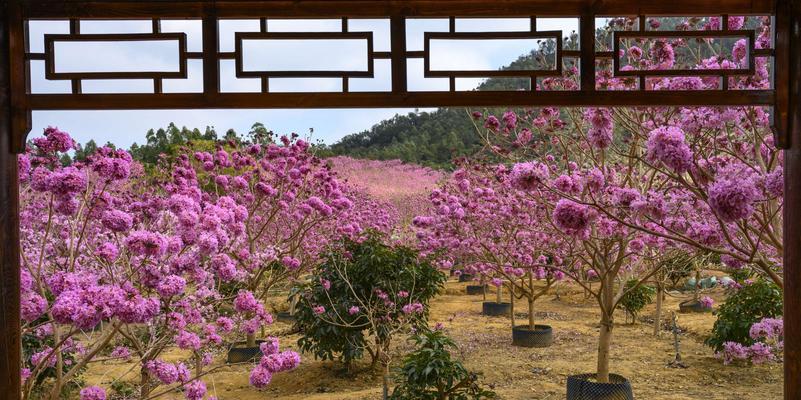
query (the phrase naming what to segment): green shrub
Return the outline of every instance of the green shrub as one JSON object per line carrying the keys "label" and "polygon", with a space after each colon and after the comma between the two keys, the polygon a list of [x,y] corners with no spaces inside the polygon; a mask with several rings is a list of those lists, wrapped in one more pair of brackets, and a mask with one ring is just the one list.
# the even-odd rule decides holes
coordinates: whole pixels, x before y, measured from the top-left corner
{"label": "green shrub", "polygon": [[782,292],[774,283],[762,278],[759,278],[751,283],[747,283],[740,289],[728,297],[715,313],[717,317],[711,336],[704,342],[709,346],[713,347],[716,351],[722,350],[723,344],[730,341],[746,345],[750,345],[754,343],[749,334],[750,327],[763,318],[782,316]]}
{"label": "green shrub", "polygon": [[742,285],[748,280],[753,278],[755,275],[753,269],[745,265],[744,267],[736,269],[731,269],[729,272],[730,278],[736,282]]}
{"label": "green shrub", "polygon": [[635,286],[640,282],[636,279],[627,280],[624,291],[626,291],[619,304],[625,310],[627,317],[631,317],[633,323],[635,322],[639,313],[645,306],[653,301],[653,297],[656,291],[653,287],[643,285]]}
{"label": "green shrub", "polygon": [[[374,366],[379,355],[387,349],[393,333],[412,326],[421,327],[426,326],[428,303],[442,288],[446,277],[426,260],[420,259],[416,250],[402,246],[391,246],[382,242],[382,237],[370,233],[363,241],[346,240],[328,251],[306,285],[297,288],[292,295],[300,294],[296,317],[304,335],[298,341],[300,349],[324,360],[341,359],[347,366],[354,360],[363,357],[365,351],[370,353]],[[424,309],[410,313],[404,312],[403,305],[420,304]],[[326,310],[320,315],[320,307]],[[355,313],[353,307],[359,307]]]}
{"label": "green shrub", "polygon": [[452,359],[449,350],[456,347],[452,340],[440,331],[425,331],[411,338],[415,343],[415,350],[407,355],[396,379],[397,384],[390,399],[397,400],[462,400],[495,398],[495,392],[483,389],[478,383],[478,375],[469,371],[457,360]]}

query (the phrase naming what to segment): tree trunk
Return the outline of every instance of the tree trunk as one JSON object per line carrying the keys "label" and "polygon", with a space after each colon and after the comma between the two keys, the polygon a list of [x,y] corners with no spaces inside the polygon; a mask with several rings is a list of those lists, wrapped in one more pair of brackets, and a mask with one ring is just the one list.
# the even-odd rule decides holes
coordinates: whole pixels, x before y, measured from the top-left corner
{"label": "tree trunk", "polygon": [[515,326],[515,297],[514,284],[510,285],[510,314],[511,322],[513,329]]}
{"label": "tree trunk", "polygon": [[664,289],[662,283],[663,282],[657,282],[656,289],[657,287],[657,292],[656,307],[654,319],[654,336],[659,337],[661,332],[662,306],[663,306],[663,293]]}
{"label": "tree trunk", "polygon": [[535,329],[534,312],[534,297],[533,276],[533,272],[529,269],[528,273],[529,283],[529,290],[530,290],[528,298],[528,310],[529,330],[533,331]]}
{"label": "tree trunk", "polygon": [[146,399],[149,395],[151,390],[149,382],[149,374],[147,370],[143,367],[140,373],[140,399]]}
{"label": "tree trunk", "polygon": [[534,307],[534,300],[532,295],[528,300],[528,320],[529,330],[533,331],[535,328]]}
{"label": "tree trunk", "polygon": [[249,347],[256,347],[256,343],[255,334],[253,333],[248,333],[246,339],[246,346]]}
{"label": "tree trunk", "polygon": [[389,363],[386,363],[385,366],[383,376],[382,378],[383,382],[382,396],[383,400],[388,400],[389,398],[389,383],[390,367]]}
{"label": "tree trunk", "polygon": [[613,322],[611,318],[604,313],[600,323],[600,330],[598,347],[597,366],[597,378],[598,382],[605,383],[609,383],[609,365],[610,351],[612,336]]}
{"label": "tree trunk", "polygon": [[497,287],[496,296],[496,301],[498,304],[502,303],[502,285]]}
{"label": "tree trunk", "polygon": [[298,300],[298,296],[293,296],[290,301],[289,314],[290,316],[294,316],[295,314]]}

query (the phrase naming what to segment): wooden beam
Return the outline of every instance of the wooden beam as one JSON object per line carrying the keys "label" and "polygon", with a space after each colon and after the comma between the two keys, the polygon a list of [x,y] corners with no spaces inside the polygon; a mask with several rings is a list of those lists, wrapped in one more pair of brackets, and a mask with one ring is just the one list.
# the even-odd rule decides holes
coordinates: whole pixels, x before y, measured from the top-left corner
{"label": "wooden beam", "polygon": [[12,96],[22,93],[12,93],[12,70],[10,38],[10,23],[15,23],[11,17],[9,1],[2,0],[0,4],[0,392],[4,399],[14,400],[19,399],[21,391],[20,367],[21,363],[20,274],[19,231],[19,209],[17,159],[12,147],[13,121]]}
{"label": "wooden beam", "polygon": [[783,242],[784,254],[783,261],[784,283],[784,399],[789,400],[801,399],[801,0],[784,0],[779,2],[790,6],[785,9],[790,13],[790,18],[780,18],[777,25],[778,35],[786,37],[789,51],[786,67],[788,79],[789,95],[787,127],[789,135],[789,147],[784,153],[785,184],[783,210]]}
{"label": "wooden beam", "polygon": [[461,92],[456,96],[449,92],[411,92],[399,94],[388,92],[308,93],[222,93],[209,97],[202,94],[83,94],[79,95],[59,94],[34,94],[28,96],[31,108],[35,110],[73,110],[96,109],[112,110],[137,109],[196,109],[219,108],[274,109],[310,108],[356,108],[415,107],[514,106],[672,106],[725,106],[772,105],[775,93],[770,90],[724,91],[602,91],[591,93],[580,91],[549,91],[481,92],[477,91]]}
{"label": "wooden beam", "polygon": [[259,1],[237,0],[200,1],[196,0],[89,1],[73,0],[26,0],[26,16],[33,18],[61,18],[66,15],[79,18],[161,18],[202,17],[208,5],[214,4],[220,18],[252,18],[261,16],[282,17],[338,16],[359,17],[388,17],[393,16],[426,17],[457,15],[462,17],[483,16],[514,16],[537,15],[542,17],[553,16],[579,16],[591,8],[599,15],[613,16],[626,15],[715,15],[772,14],[774,5],[772,0],[677,0],[665,1],[643,0],[490,0],[349,0],[341,1],[319,0],[263,0]]}
{"label": "wooden beam", "polygon": [[391,77],[392,92],[397,93],[395,94],[407,92],[407,64],[406,51],[407,47],[406,40],[406,22],[404,16],[395,16],[390,19],[391,61],[392,68]]}

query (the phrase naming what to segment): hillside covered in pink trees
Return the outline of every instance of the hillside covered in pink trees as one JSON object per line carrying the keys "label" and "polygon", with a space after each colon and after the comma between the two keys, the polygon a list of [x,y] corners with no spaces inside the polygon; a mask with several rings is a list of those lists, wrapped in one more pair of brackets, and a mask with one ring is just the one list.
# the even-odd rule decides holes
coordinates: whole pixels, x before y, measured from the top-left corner
{"label": "hillside covered in pink trees", "polygon": [[359,188],[374,198],[391,203],[396,207],[402,222],[408,223],[423,210],[429,206],[428,196],[446,175],[440,171],[396,160],[383,161],[375,160],[356,159],[344,156],[338,156],[327,159],[337,173],[349,184]]}

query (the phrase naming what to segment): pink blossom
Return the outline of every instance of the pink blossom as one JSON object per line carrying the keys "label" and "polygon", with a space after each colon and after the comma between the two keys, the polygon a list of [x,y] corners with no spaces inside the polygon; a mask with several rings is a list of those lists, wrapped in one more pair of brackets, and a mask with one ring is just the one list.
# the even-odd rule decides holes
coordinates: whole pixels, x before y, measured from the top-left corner
{"label": "pink blossom", "polygon": [[101,259],[107,263],[111,263],[117,259],[119,252],[115,244],[111,242],[105,242],[96,249],[96,255]]}
{"label": "pink blossom", "polygon": [[784,192],[784,182],[783,169],[780,167],[765,175],[765,189],[768,194],[774,197],[782,197]]}
{"label": "pink blossom", "polygon": [[165,277],[158,283],[157,290],[160,295],[165,298],[171,297],[183,294],[186,286],[186,280],[182,277],[175,275],[170,275]]}
{"label": "pink blossom", "polygon": [[589,207],[576,203],[566,199],[562,199],[557,202],[553,212],[553,219],[555,224],[561,229],[570,234],[580,234],[586,231],[588,228],[593,216]]}
{"label": "pink blossom", "polygon": [[724,364],[728,365],[732,362],[738,360],[745,360],[748,356],[748,349],[744,346],[738,343],[734,342],[727,342],[723,344],[723,350],[720,355],[724,358]]}
{"label": "pink blossom", "polygon": [[420,303],[415,302],[417,303],[412,303],[404,305],[402,308],[403,313],[406,314],[422,313],[424,310],[424,306]]}
{"label": "pink blossom", "polygon": [[754,211],[753,207],[758,195],[752,179],[725,179],[716,182],[709,187],[709,197],[708,201],[711,208],[720,219],[726,222],[734,222],[749,217]]}
{"label": "pink blossom", "polygon": [[186,385],[184,388],[184,393],[187,400],[202,400],[205,395],[207,391],[206,385],[203,381],[199,380],[194,380]]}
{"label": "pink blossom", "polygon": [[175,340],[179,348],[184,349],[199,350],[201,347],[201,341],[198,335],[192,332],[186,331],[180,331],[176,337]]}
{"label": "pink blossom", "polygon": [[34,145],[41,151],[45,153],[67,152],[76,148],[76,145],[73,139],[65,132],[61,131],[57,128],[53,127],[49,127],[44,130],[43,137],[33,139]]}
{"label": "pink blossom", "polygon": [[278,338],[274,337],[268,337],[265,341],[259,345],[261,353],[266,356],[267,355],[275,354],[279,352],[279,342]]}
{"label": "pink blossom", "polygon": [[240,290],[237,296],[234,301],[234,306],[237,311],[242,312],[246,312],[253,313],[257,312],[262,309],[262,305],[259,302],[255,297],[252,292],[244,290]]}
{"label": "pink blossom", "polygon": [[611,111],[605,108],[588,108],[584,114],[584,118],[589,122],[590,126],[587,135],[588,140],[595,148],[603,149],[607,147],[612,143],[614,126]]}
{"label": "pink blossom", "polygon": [[89,386],[82,389],[79,394],[80,396],[80,400],[106,400],[106,393],[104,389],[98,386]]}
{"label": "pink blossom", "polygon": [[251,372],[249,380],[251,385],[257,388],[263,388],[269,385],[271,381],[272,377],[272,373],[267,369],[261,366],[262,365],[257,365]]}
{"label": "pink blossom", "polygon": [[125,244],[131,252],[137,255],[158,257],[162,255],[166,252],[167,241],[165,237],[159,233],[149,231],[139,230],[131,233],[125,240]]}
{"label": "pink blossom", "polygon": [[647,156],[650,160],[660,162],[675,172],[681,173],[689,170],[692,166],[693,153],[685,142],[684,137],[684,133],[680,128],[673,126],[664,126],[651,131],[648,138],[647,147]]}
{"label": "pink blossom", "polygon": [[179,372],[176,365],[159,360],[150,360],[145,365],[145,367],[149,373],[164,384],[168,385],[177,382],[179,379]]}
{"label": "pink blossom", "polygon": [[525,163],[518,163],[513,166],[510,177],[511,181],[515,187],[524,190],[531,190],[537,188],[539,184],[545,181],[548,177],[549,173],[547,165],[537,162],[527,162]]}

